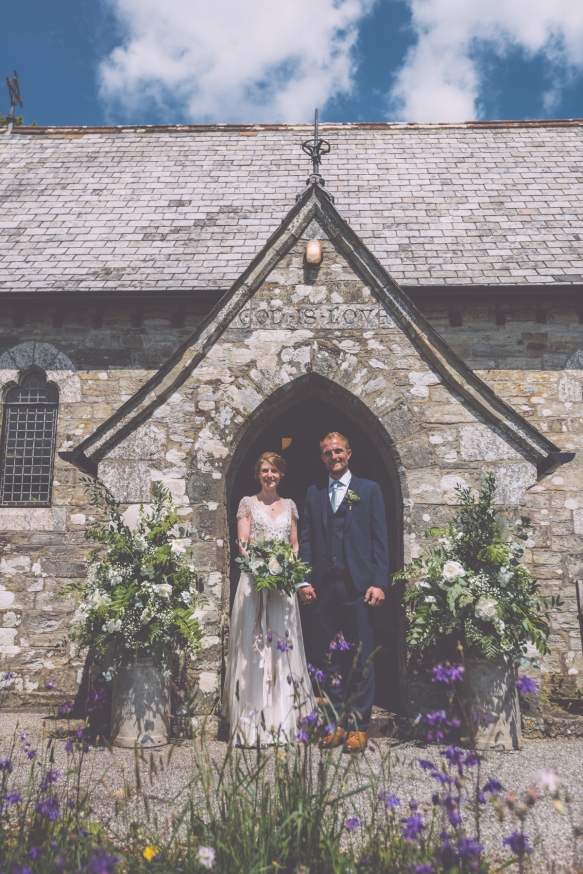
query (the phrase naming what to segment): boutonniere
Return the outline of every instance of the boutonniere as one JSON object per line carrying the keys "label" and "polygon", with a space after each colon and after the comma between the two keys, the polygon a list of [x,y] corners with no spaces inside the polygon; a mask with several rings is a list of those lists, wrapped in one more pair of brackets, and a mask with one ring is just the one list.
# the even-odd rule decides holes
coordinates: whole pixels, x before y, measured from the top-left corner
{"label": "boutonniere", "polygon": [[344,500],[347,503],[350,510],[352,509],[353,505],[357,504],[361,499],[353,490],[347,489]]}

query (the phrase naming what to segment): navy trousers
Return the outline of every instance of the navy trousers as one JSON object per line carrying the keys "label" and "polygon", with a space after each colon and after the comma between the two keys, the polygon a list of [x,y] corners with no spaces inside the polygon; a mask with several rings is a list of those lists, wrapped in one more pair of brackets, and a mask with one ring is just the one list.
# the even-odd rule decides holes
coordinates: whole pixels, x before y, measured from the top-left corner
{"label": "navy trousers", "polygon": [[[364,604],[364,595],[358,592],[349,578],[336,579],[331,576],[326,576],[323,587],[319,587],[312,619],[312,650],[315,663],[329,675],[325,691],[338,714],[345,709],[339,725],[350,730],[367,731],[370,721],[375,689],[373,654],[372,608]],[[340,631],[352,647],[347,651],[330,650],[329,645]],[[341,685],[332,685],[331,680],[336,674],[342,678]]]}

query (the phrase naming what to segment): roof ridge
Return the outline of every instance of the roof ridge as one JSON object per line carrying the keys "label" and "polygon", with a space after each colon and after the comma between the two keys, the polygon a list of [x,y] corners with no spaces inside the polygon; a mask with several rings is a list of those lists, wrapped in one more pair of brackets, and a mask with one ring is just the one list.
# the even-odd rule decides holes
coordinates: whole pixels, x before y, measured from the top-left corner
{"label": "roof ridge", "polygon": [[[300,123],[274,123],[256,124],[217,123],[213,124],[140,124],[91,126],[73,125],[56,126],[52,125],[30,127],[22,126],[13,129],[11,136],[27,134],[39,135],[69,133],[113,133],[134,132],[138,133],[155,132],[200,132],[239,131],[310,130],[311,125]],[[583,127],[583,118],[562,119],[486,120],[427,122],[320,122],[320,128],[331,130],[354,129],[370,130],[372,129],[405,131],[411,130],[476,129],[522,128],[537,127]]]}

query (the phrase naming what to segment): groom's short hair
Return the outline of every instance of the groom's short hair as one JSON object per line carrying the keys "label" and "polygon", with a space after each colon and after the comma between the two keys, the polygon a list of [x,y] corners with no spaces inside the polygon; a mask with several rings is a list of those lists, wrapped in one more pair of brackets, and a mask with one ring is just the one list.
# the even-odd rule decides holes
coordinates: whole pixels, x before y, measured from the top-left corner
{"label": "groom's short hair", "polygon": [[334,431],[335,432],[330,432],[324,437],[320,441],[320,449],[322,449],[323,443],[327,440],[335,440],[340,441],[344,443],[346,449],[350,449],[349,441],[345,436],[338,432]]}

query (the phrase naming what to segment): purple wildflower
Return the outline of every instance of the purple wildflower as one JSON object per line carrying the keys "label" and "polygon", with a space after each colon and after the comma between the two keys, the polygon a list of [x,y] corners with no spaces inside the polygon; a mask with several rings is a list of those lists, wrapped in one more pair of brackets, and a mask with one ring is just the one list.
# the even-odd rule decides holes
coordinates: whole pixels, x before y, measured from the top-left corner
{"label": "purple wildflower", "polygon": [[68,700],[59,706],[57,711],[59,715],[67,714],[73,709],[74,705],[71,700]]}
{"label": "purple wildflower", "polygon": [[27,737],[28,736],[26,732],[24,732],[19,735],[19,740],[22,741],[26,741]]}
{"label": "purple wildflower", "polygon": [[463,681],[463,676],[464,668],[460,665],[452,665],[448,662],[435,666],[432,670],[432,682],[443,682],[449,684],[459,681]]}
{"label": "purple wildflower", "polygon": [[337,673],[332,677],[331,682],[331,686],[334,688],[339,688],[341,685],[342,681],[342,677]]}
{"label": "purple wildflower", "polygon": [[481,760],[478,754],[474,751],[471,751],[466,754],[464,761],[464,765],[471,768],[477,766]]}
{"label": "purple wildflower", "polygon": [[318,718],[318,714],[317,711],[312,711],[305,717],[304,721],[309,725],[313,725],[317,722]]}
{"label": "purple wildflower", "polygon": [[50,679],[45,685],[45,689],[49,690],[53,690],[55,688],[56,682],[54,679]]}
{"label": "purple wildflower", "polygon": [[526,676],[521,676],[515,680],[515,685],[517,689],[521,694],[532,693],[537,693],[538,691],[537,687],[535,683],[530,677]]}
{"label": "purple wildflower", "polygon": [[397,796],[393,795],[389,795],[385,800],[385,806],[387,810],[393,809],[401,806],[400,800]]}
{"label": "purple wildflower", "polygon": [[425,863],[413,863],[411,870],[416,874],[435,874],[435,870],[433,866],[430,862]]}
{"label": "purple wildflower", "polygon": [[60,776],[60,772],[53,770],[49,770],[45,772],[45,775],[40,785],[40,789],[45,792],[51,784],[56,783]]}
{"label": "purple wildflower", "polygon": [[477,838],[464,836],[459,837],[458,849],[460,858],[465,859],[475,858],[480,856],[484,849],[484,847],[478,843]]}
{"label": "purple wildflower", "polygon": [[91,872],[91,874],[114,874],[115,871],[121,860],[120,857],[110,855],[104,848],[100,848],[91,859],[88,866],[85,870]]}
{"label": "purple wildflower", "polygon": [[464,759],[464,753],[458,748],[449,745],[446,750],[441,752],[441,755],[445,757],[448,761],[450,765],[455,765],[459,767]]}
{"label": "purple wildflower", "polygon": [[89,713],[95,710],[104,702],[106,693],[104,688],[99,690],[94,690],[90,691],[87,697],[87,710]]}
{"label": "purple wildflower", "polygon": [[330,723],[325,726],[325,730],[327,734],[333,734],[336,730],[336,726],[334,723]]}
{"label": "purple wildflower", "polygon": [[12,792],[5,795],[2,800],[7,804],[14,804],[23,802],[23,797],[16,792]]}
{"label": "purple wildflower", "polygon": [[2,759],[4,760],[0,760],[0,771],[4,771],[8,773],[8,774],[12,773],[13,769],[13,765],[9,759]]}
{"label": "purple wildflower", "polygon": [[16,675],[12,672],[8,671],[3,674],[2,679],[3,680],[9,680],[14,679]]}
{"label": "purple wildflower", "polygon": [[418,802],[417,802],[413,799],[412,798],[409,802],[409,807],[412,811],[416,811],[418,808]]}
{"label": "purple wildflower", "polygon": [[460,825],[462,821],[460,814],[457,810],[452,810],[448,812],[448,817],[451,825],[455,827]]}
{"label": "purple wildflower", "polygon": [[11,870],[11,874],[32,874],[32,868],[15,864]]}
{"label": "purple wildflower", "polygon": [[421,769],[428,771],[435,771],[437,770],[434,764],[430,760],[418,759],[418,763]]}
{"label": "purple wildflower", "polygon": [[351,650],[352,644],[345,640],[345,639],[341,631],[335,637],[330,643],[329,648],[330,651],[346,651]]}
{"label": "purple wildflower", "polygon": [[28,855],[34,860],[43,858],[42,857],[42,852],[39,848],[33,847],[29,852]]}
{"label": "purple wildflower", "polygon": [[65,745],[65,749],[68,754],[72,753],[74,749],[74,745],[72,741],[72,740],[69,739],[66,743]]}
{"label": "purple wildflower", "polygon": [[346,819],[345,823],[345,827],[348,832],[351,832],[360,827],[361,823],[360,817],[353,816]]}
{"label": "purple wildflower", "polygon": [[48,797],[38,801],[35,806],[36,812],[50,820],[54,820],[59,818],[59,802],[57,798],[53,797]]}
{"label": "purple wildflower", "polygon": [[506,791],[502,784],[498,780],[494,778],[489,778],[481,791],[485,793],[487,792],[493,794],[500,793],[498,792]]}
{"label": "purple wildflower", "polygon": [[420,814],[414,814],[414,815],[404,820],[401,825],[402,834],[406,841],[411,842],[415,842],[420,833],[425,827],[422,818]]}
{"label": "purple wildflower", "polygon": [[522,857],[525,853],[532,852],[533,849],[528,842],[530,840],[529,836],[518,832],[513,832],[511,835],[503,840],[503,846],[508,846],[515,856]]}
{"label": "purple wildflower", "polygon": [[293,644],[288,640],[279,638],[276,646],[279,651],[284,652],[288,651],[293,649]]}
{"label": "purple wildflower", "polygon": [[319,683],[325,683],[327,678],[326,675],[323,671],[318,668],[315,668],[313,665],[309,664],[307,666],[308,672],[310,677],[314,679]]}
{"label": "purple wildflower", "polygon": [[35,750],[30,749],[26,751],[26,753],[27,757],[31,760],[35,758],[36,752]]}
{"label": "purple wildflower", "polygon": [[441,772],[435,772],[431,773],[431,777],[438,782],[447,785],[451,785],[453,781],[450,776]]}
{"label": "purple wildflower", "polygon": [[298,732],[296,736],[297,741],[306,742],[310,739],[306,730],[302,728]]}

